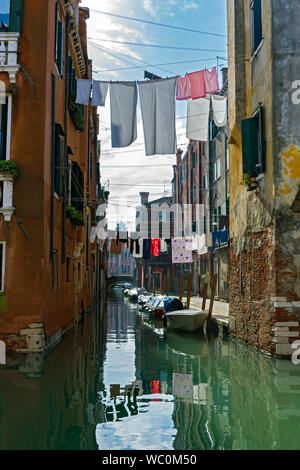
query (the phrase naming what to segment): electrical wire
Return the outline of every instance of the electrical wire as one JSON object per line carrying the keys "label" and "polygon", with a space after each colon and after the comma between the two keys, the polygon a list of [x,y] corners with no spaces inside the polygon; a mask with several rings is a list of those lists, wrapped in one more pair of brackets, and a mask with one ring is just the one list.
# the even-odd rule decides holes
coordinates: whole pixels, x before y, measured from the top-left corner
{"label": "electrical wire", "polygon": [[[146,64],[150,67],[161,68],[158,66],[167,65],[174,65],[191,63],[198,62],[204,62],[214,60],[217,58],[215,57],[211,58],[201,59],[196,59],[184,61],[173,62],[154,64]],[[111,69],[107,69],[92,71],[95,73],[99,73],[116,71],[129,70],[140,68],[144,68],[144,66],[137,66],[133,67],[127,67]],[[169,73],[173,73],[175,72],[171,72]]]}
{"label": "electrical wire", "polygon": [[148,20],[132,17],[125,16],[103,11],[91,9],[90,11],[96,13],[110,16],[128,20],[133,21],[140,22],[157,26],[180,30],[184,31],[197,33],[207,35],[226,38],[228,36],[221,34],[204,31],[188,28],[177,26],[161,23],[156,22]]}
{"label": "electrical wire", "polygon": [[114,40],[110,39],[106,39],[98,38],[88,37],[88,41],[90,44],[90,40],[104,42],[111,42],[119,44],[138,46],[147,47],[159,48],[163,49],[182,50],[188,51],[215,52],[227,52],[226,50],[222,49],[212,49],[196,48],[192,48],[177,46],[160,45],[156,44],[139,43],[135,42],[123,41]]}
{"label": "electrical wire", "polygon": [[[98,49],[102,50],[108,54],[133,66],[132,68],[136,68],[136,64],[133,63],[120,57],[116,56],[116,54],[131,58],[132,59],[142,63],[143,62],[144,62],[144,66],[141,68],[145,68],[145,66],[150,66],[150,64],[123,53],[121,53],[97,44],[90,41],[88,41],[89,44]],[[163,69],[159,67],[155,67],[165,72],[173,74],[174,72]],[[98,73],[100,72],[95,72]]]}
{"label": "electrical wire", "polygon": [[[90,41],[87,42],[95,47],[101,47],[104,49],[113,53],[116,53],[123,56],[134,60],[141,63],[141,64],[145,64],[142,66],[135,66],[126,68],[122,68],[118,70],[128,69],[140,68],[144,68],[145,66],[149,66],[157,68],[165,72],[173,74],[174,72],[164,69],[158,66],[152,65],[147,62],[143,60],[138,59],[130,55],[117,51],[113,50],[109,48],[104,48],[104,46],[101,46]],[[100,73],[103,71],[92,71],[96,73]],[[114,68],[113,70],[111,71],[114,71]],[[117,70],[119,69],[115,69],[116,70]]]}

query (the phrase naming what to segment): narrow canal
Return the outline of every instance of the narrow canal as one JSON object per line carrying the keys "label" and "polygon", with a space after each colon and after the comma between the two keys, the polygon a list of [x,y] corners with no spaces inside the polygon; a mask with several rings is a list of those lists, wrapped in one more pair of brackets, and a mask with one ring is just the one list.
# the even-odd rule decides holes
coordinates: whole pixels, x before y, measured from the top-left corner
{"label": "narrow canal", "polygon": [[197,450],[206,449],[298,449],[300,440],[300,366],[293,366],[290,361],[271,359],[241,344],[219,337],[208,340],[205,336],[172,333],[164,334],[160,324],[154,324],[133,305],[124,300],[122,294],[117,292],[108,299],[106,307],[97,315],[91,315],[51,353],[44,358],[33,355],[23,358],[10,359],[7,366],[0,366],[0,449],[157,449]]}

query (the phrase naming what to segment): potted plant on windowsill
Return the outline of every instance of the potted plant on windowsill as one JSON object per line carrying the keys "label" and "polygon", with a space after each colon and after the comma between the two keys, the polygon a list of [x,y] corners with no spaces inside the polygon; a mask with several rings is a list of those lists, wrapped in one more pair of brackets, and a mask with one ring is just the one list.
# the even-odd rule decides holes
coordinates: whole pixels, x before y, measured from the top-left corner
{"label": "potted plant on windowsill", "polygon": [[15,162],[11,160],[1,160],[0,163],[0,175],[3,177],[9,177],[9,179],[13,179],[17,177],[19,174],[19,172],[17,166]]}
{"label": "potted plant on windowsill", "polygon": [[80,105],[79,105],[75,103],[76,97],[75,93],[74,92],[70,92],[69,97],[69,112],[73,123],[75,127],[78,131],[83,132],[84,130],[84,117],[82,113]]}
{"label": "potted plant on windowsill", "polygon": [[247,187],[247,191],[252,191],[258,188],[258,181],[255,179],[257,178],[252,176],[248,173],[244,173],[243,176],[242,180],[240,183],[240,185]]}
{"label": "potted plant on windowsill", "polygon": [[76,209],[75,207],[71,206],[67,206],[66,210],[67,212],[67,218],[69,218],[72,224],[73,224],[77,226],[85,226],[83,214]]}

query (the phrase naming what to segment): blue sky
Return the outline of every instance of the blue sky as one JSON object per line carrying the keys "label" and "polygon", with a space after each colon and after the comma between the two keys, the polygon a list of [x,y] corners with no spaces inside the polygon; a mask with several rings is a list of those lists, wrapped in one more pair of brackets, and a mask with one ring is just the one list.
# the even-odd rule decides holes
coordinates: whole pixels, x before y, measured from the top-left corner
{"label": "blue sky", "polygon": [[[117,18],[97,13],[93,10],[99,10],[122,15],[194,29],[226,35],[227,31],[226,12],[226,0],[83,0],[82,5],[90,8],[90,18],[88,22],[88,35],[92,41],[107,51],[101,50],[89,45],[89,55],[93,62],[93,69],[101,73],[95,73],[94,78],[102,80],[142,80],[144,76],[144,68],[163,77],[181,74],[211,67],[217,64],[216,56],[227,57],[227,41],[225,37],[216,37],[166,28]],[[150,191],[150,200],[164,195],[164,187],[169,191],[172,177],[172,166],[175,162],[175,156],[160,156],[146,157],[143,148],[143,133],[140,113],[138,109],[138,139],[129,149],[110,149],[110,128],[109,99],[105,108],[98,108],[101,122],[100,138],[102,142],[101,171],[103,184],[108,179],[111,184],[111,196],[108,214],[111,228],[119,218],[126,222],[134,220],[134,207],[139,201],[139,191]],[[219,49],[214,52],[175,50],[136,46],[98,41],[102,39],[205,49]],[[199,62],[161,66],[164,70],[146,65],[142,69],[107,71],[117,68],[131,67],[120,58],[138,65],[144,65],[140,61],[152,64],[185,61],[199,59]],[[185,135],[185,119],[176,119],[178,146],[185,150],[187,142]],[[177,103],[176,117],[186,116],[186,102]],[[130,201],[128,210],[124,207],[119,209],[116,205],[117,198],[122,198],[122,204],[126,205],[126,198]],[[141,165],[135,168],[119,168],[123,165]],[[119,183],[125,184],[129,186],[113,186]],[[157,185],[151,187],[146,184],[151,182]],[[225,61],[220,60],[219,64],[227,65]],[[144,187],[136,185],[145,183]],[[118,53],[125,54],[121,57]],[[104,168],[108,166],[115,168]]]}

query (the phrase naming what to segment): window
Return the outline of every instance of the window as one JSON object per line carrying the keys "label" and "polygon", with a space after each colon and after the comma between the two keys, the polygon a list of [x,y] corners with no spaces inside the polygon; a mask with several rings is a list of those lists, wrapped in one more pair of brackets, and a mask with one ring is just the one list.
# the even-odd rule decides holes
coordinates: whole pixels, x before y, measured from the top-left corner
{"label": "window", "polygon": [[79,166],[76,162],[72,162],[71,177],[71,205],[76,208],[79,212],[83,213],[83,208],[84,188],[84,177],[82,172]]}
{"label": "window", "polygon": [[221,168],[220,159],[218,159],[218,160],[214,162],[213,167],[213,181],[217,181],[220,178],[221,174]]}
{"label": "window", "polygon": [[56,14],[55,37],[55,62],[58,70],[61,77],[63,76],[64,56],[64,26],[60,19],[59,13],[58,10],[58,4],[56,4],[56,9],[55,16]]}
{"label": "window", "polygon": [[213,141],[216,136],[217,135],[219,131],[219,127],[216,126],[213,120],[211,120],[209,124],[210,136],[210,141]]}
{"label": "window", "polygon": [[196,153],[194,152],[192,152],[192,167],[193,169],[196,168]]}
{"label": "window", "polygon": [[262,4],[261,0],[253,0],[251,4],[252,29],[252,55],[253,55],[261,43],[263,39],[262,32]]}
{"label": "window", "polygon": [[53,254],[52,269],[52,288],[55,293],[58,289],[58,254],[57,250],[54,250]]}
{"label": "window", "polygon": [[243,164],[243,173],[255,177],[259,174],[265,172],[265,160],[263,128],[263,109],[261,104],[256,114],[253,118],[247,119],[242,121],[242,142]]}
{"label": "window", "polygon": [[7,123],[8,105],[8,101],[7,97],[2,97],[2,94],[0,97],[0,160],[6,160],[6,156],[7,134]]}
{"label": "window", "polygon": [[206,172],[203,176],[202,181],[202,190],[203,192],[206,191],[207,187],[207,176]]}
{"label": "window", "polygon": [[1,0],[0,15],[0,24],[1,26],[3,21],[3,26],[0,27],[0,32],[7,32],[5,31],[14,32],[21,32],[22,23],[23,5],[23,0]]}
{"label": "window", "polygon": [[6,242],[0,242],[0,292],[3,293],[5,284],[4,282],[5,280],[5,256],[6,246]]}

